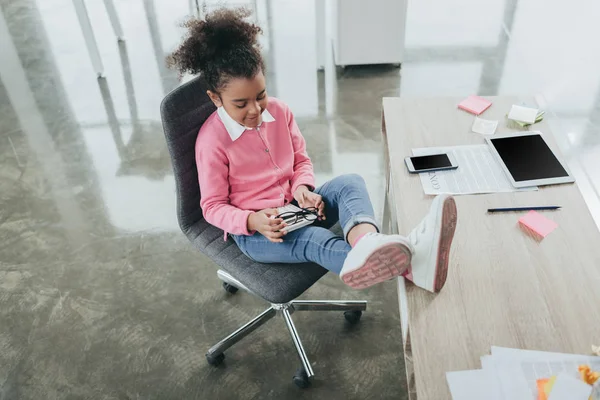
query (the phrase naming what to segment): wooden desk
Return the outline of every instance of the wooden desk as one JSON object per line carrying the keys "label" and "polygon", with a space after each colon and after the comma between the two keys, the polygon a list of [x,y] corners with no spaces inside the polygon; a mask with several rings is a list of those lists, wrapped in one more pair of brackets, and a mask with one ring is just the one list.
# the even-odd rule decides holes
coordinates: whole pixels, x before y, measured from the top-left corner
{"label": "wooden desk", "polygon": [[[457,196],[458,220],[446,285],[438,295],[428,293],[401,279],[399,286],[402,325],[410,399],[429,400],[450,399],[445,372],[481,368],[479,356],[488,354],[492,345],[560,352],[590,353],[592,344],[600,344],[600,235],[576,183],[543,188],[536,192],[507,193],[484,195]],[[384,98],[382,126],[385,148],[388,181],[384,221],[391,221],[389,229],[407,235],[428,210],[432,197],[425,196],[418,177],[407,173],[404,160],[412,148],[485,143],[483,137],[470,131],[473,116],[456,108],[461,98]],[[486,208],[552,204],[563,205],[563,210],[545,214],[560,226],[542,241],[537,241],[519,228],[517,221],[522,214],[512,213],[486,214]],[[499,120],[498,133],[511,132],[505,125],[505,116],[511,105],[523,101],[535,105],[533,98],[505,97],[488,97],[494,104],[484,113],[483,118]],[[543,132],[555,152],[559,153],[547,122],[535,124],[535,129]]]}

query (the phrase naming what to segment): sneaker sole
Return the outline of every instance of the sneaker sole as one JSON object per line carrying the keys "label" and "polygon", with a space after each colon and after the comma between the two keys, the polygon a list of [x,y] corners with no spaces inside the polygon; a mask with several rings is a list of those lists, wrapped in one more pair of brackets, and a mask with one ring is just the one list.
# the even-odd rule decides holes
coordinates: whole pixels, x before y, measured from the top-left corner
{"label": "sneaker sole", "polygon": [[447,278],[450,250],[456,227],[457,219],[457,208],[454,198],[450,197],[444,200],[441,222],[442,224],[441,232],[439,241],[435,275],[433,287],[434,287],[434,292],[439,292],[445,284]]}
{"label": "sneaker sole", "polygon": [[344,283],[353,288],[358,289],[363,289],[388,280],[403,274],[408,270],[412,256],[411,252],[407,246],[400,243],[388,243],[378,248],[372,252],[362,266],[357,269],[346,274],[341,278]]}

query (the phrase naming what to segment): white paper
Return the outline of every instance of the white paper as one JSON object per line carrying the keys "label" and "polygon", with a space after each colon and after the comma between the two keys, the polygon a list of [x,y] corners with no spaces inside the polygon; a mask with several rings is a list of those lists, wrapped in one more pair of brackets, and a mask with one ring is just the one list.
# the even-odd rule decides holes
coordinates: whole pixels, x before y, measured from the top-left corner
{"label": "white paper", "polygon": [[572,354],[556,353],[496,347],[492,348],[492,356],[485,357],[482,361],[483,368],[491,371],[496,374],[500,382],[500,389],[506,399],[525,398],[525,392],[529,392],[529,399],[537,399],[537,380],[547,378],[561,374],[567,375],[575,379],[579,379],[578,366],[586,363],[594,370],[600,370],[600,357]]}
{"label": "white paper", "polygon": [[486,369],[487,366],[493,366],[493,359],[491,355],[486,355],[479,358],[482,366],[482,369]]}
{"label": "white paper", "polygon": [[583,359],[587,362],[596,363],[600,363],[600,357],[567,353],[550,352],[531,350],[527,350],[501,347],[492,345],[491,350],[492,357],[496,359],[501,358],[512,360],[525,361],[579,361]]}
{"label": "white paper", "polygon": [[421,148],[413,149],[413,155],[418,156],[445,153],[452,153],[458,164],[458,169],[452,170],[435,171],[419,174],[425,194],[434,195],[445,193],[456,195],[537,190],[537,187],[521,189],[517,189],[512,186],[498,162],[492,154],[488,144],[472,145],[436,148]]}
{"label": "white paper", "polygon": [[475,117],[472,127],[473,132],[482,134],[487,135],[493,135],[495,132],[499,121],[492,120],[488,120],[477,117]]}
{"label": "white paper", "polygon": [[490,400],[503,400],[500,394],[497,382],[495,378],[489,371],[483,370],[472,370],[470,371],[464,371],[448,372],[446,375],[451,394],[453,400],[479,400],[483,399]]}
{"label": "white paper", "polygon": [[557,378],[549,397],[548,400],[588,400],[592,391],[592,387],[584,382],[568,375],[560,374]]}
{"label": "white paper", "polygon": [[[482,367],[481,372],[471,371],[452,372],[447,374],[448,383],[454,400],[468,400],[493,398],[495,400],[536,400],[538,396],[537,380],[562,375],[566,392],[572,397],[562,397],[563,388],[559,387],[555,400],[579,400],[576,385],[587,400],[593,387],[583,384],[587,387],[584,393],[578,370],[579,365],[586,364],[590,366],[592,370],[600,370],[600,357],[584,355],[525,350],[492,346],[491,355],[485,355],[480,358]],[[493,392],[485,392],[484,388],[493,388]]]}
{"label": "white paper", "polygon": [[508,115],[508,119],[512,120],[519,121],[531,124],[535,123],[539,110],[534,108],[525,107],[516,105],[513,105]]}
{"label": "white paper", "polygon": [[514,361],[496,360],[492,358],[486,362],[486,369],[496,377],[499,389],[503,399],[512,400],[534,400],[538,397],[532,391],[528,381],[522,372],[519,362],[515,363]]}
{"label": "white paper", "polygon": [[498,393],[499,398],[506,400],[531,400],[531,393],[528,384],[524,377],[520,372],[519,365],[514,363],[500,360],[495,360],[493,356],[486,356],[481,357],[482,369],[488,372],[489,376],[493,377]]}

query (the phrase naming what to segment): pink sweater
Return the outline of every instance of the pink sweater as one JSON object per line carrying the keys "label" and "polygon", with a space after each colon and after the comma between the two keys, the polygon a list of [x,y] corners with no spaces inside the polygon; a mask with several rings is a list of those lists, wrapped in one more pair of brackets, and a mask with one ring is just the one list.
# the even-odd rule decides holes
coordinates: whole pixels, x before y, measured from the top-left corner
{"label": "pink sweater", "polygon": [[227,233],[249,235],[253,233],[248,231],[247,224],[248,217],[253,211],[282,206],[293,200],[293,193],[299,185],[306,185],[314,189],[314,176],[312,163],[306,152],[305,142],[290,110],[282,101],[270,97],[267,110],[275,119],[268,122],[264,121],[259,128],[244,131],[239,138],[233,140],[217,111],[213,113],[201,127],[196,142],[195,150],[201,196],[200,206],[207,221]]}

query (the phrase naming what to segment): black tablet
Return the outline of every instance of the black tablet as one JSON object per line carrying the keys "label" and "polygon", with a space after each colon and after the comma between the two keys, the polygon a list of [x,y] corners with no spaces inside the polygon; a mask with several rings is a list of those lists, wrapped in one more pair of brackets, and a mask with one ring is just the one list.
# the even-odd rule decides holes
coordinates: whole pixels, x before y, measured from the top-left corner
{"label": "black tablet", "polygon": [[548,145],[541,133],[537,132],[523,132],[523,133],[499,135],[486,139],[494,154],[500,162],[503,169],[507,175],[513,186],[517,188],[574,182],[575,181],[566,166],[554,153]]}

